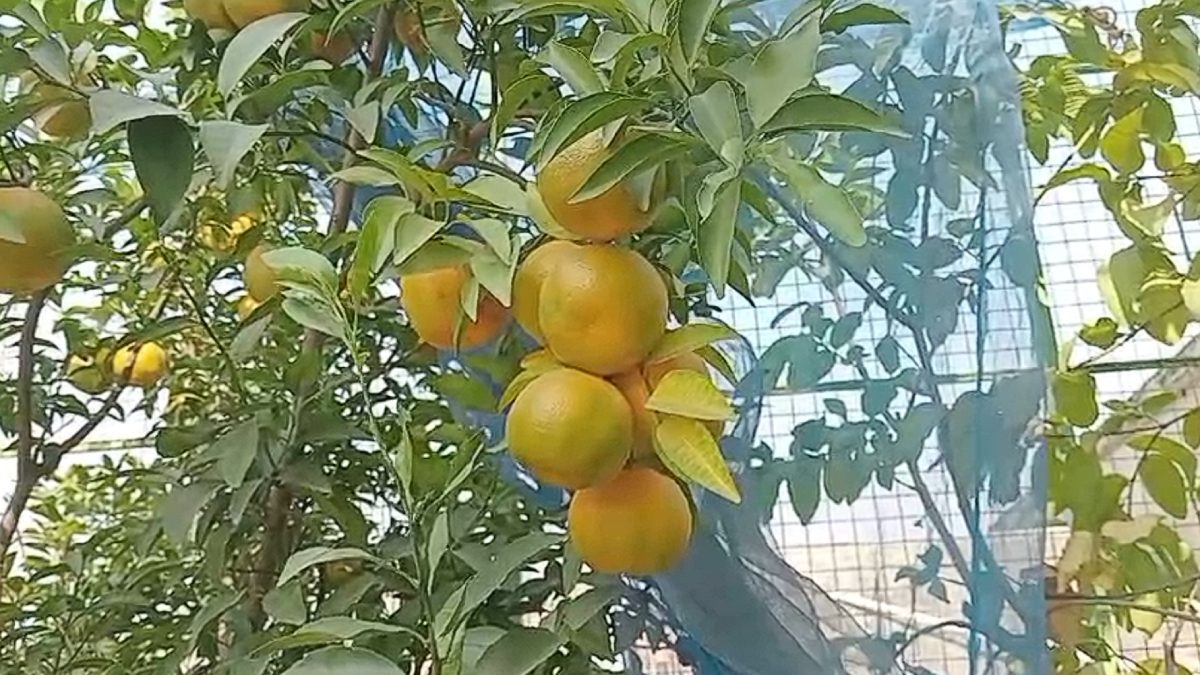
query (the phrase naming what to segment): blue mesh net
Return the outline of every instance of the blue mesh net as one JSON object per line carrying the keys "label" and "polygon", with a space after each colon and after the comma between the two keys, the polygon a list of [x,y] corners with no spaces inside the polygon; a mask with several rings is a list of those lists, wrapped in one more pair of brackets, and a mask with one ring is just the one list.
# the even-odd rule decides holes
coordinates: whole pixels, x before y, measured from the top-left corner
{"label": "blue mesh net", "polygon": [[[891,325],[899,350],[917,362],[910,397],[897,416],[926,404],[937,411],[932,432],[917,450],[919,481],[898,468],[892,490],[916,489],[926,512],[920,519],[944,564],[937,574],[955,586],[951,601],[934,621],[877,621],[860,607],[850,610],[784,559],[757,505],[776,497],[753,490],[779,490],[779,482],[752,480],[766,453],[785,454],[785,448],[764,448],[759,427],[764,401],[773,395],[782,365],[747,340],[720,344],[741,379],[734,391],[739,419],[720,444],[748,498],[737,506],[698,489],[695,494],[700,523],[685,562],[666,574],[624,580],[656,618],[669,626],[679,658],[700,675],[826,675],[840,673],[1048,673],[1043,605],[1044,461],[1036,431],[1045,389],[1042,373],[1055,351],[1045,308],[1041,303],[1016,79],[1004,49],[995,0],[896,0],[890,3],[909,23],[852,29],[838,38],[843,47],[863,49],[868,61],[832,69],[828,85],[871,104],[903,103],[906,124],[916,137],[911,157],[922,157],[921,136],[957,155],[943,167],[961,188],[957,209],[927,202],[888,231],[915,249],[932,236],[961,240],[971,263],[952,266],[934,278],[964,290],[940,303],[934,286],[906,291],[932,294],[921,314],[899,315],[868,290],[879,286],[854,252],[828,240],[820,243],[825,260],[848,272],[839,303],[864,302],[864,319]],[[923,167],[900,164],[900,152],[877,156],[875,183],[890,202],[906,199],[903,177]],[[425,137],[444,135],[436,110],[429,110],[416,129],[394,113],[383,131],[389,144],[408,146]],[[540,484],[508,456],[498,458],[503,475],[546,506],[564,506],[568,497],[562,490]],[[952,664],[922,660],[912,646],[943,632],[953,632],[963,642],[964,659]],[[797,6],[796,0],[770,0],[754,7],[765,21],[779,23]],[[504,417],[459,409],[458,414],[502,439]],[[954,93],[924,95],[912,82],[955,82]],[[867,133],[845,133],[847,146],[862,149],[884,142]],[[757,178],[764,192],[788,204],[787,191],[764,175]],[[381,190],[362,189],[356,197],[356,215]],[[455,354],[443,354],[445,365],[470,370]],[[865,364],[865,379],[884,372],[874,363]],[[894,249],[876,247],[869,255],[889,257]],[[629,672],[640,672],[635,654],[627,657]],[[820,298],[793,297],[788,303],[822,302]],[[908,574],[910,581],[929,571],[917,567]],[[874,540],[852,542],[866,548],[883,545]],[[966,221],[973,231],[968,238],[958,231]],[[805,217],[798,209],[788,214],[799,223]]]}

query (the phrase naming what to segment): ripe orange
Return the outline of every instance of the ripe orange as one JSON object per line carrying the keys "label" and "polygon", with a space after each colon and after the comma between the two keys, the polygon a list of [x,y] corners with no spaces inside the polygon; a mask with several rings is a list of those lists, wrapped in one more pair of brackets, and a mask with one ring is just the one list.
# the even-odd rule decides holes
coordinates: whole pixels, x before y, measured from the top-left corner
{"label": "ripe orange", "polygon": [[640,209],[634,196],[624,184],[618,183],[605,192],[592,198],[574,203],[570,202],[572,196],[584,183],[591,174],[609,155],[610,151],[605,145],[602,130],[597,130],[585,136],[563,150],[542,168],[537,176],[537,189],[547,209],[560,226],[578,236],[595,241],[609,241],[641,231],[650,224],[650,213]]}
{"label": "ripe orange", "polygon": [[[75,233],[58,204],[38,190],[22,187],[0,188],[0,278],[0,293],[32,293],[53,285],[62,279],[71,262],[68,250],[75,244]],[[3,237],[3,232],[10,228],[24,239],[23,244]]]}
{"label": "ripe orange", "polygon": [[544,342],[539,325],[538,316],[543,284],[551,271],[566,260],[572,252],[578,249],[578,245],[565,240],[553,240],[540,246],[530,253],[517,269],[513,283],[513,314],[519,325],[540,343]]}
{"label": "ripe orange", "polygon": [[552,269],[545,279],[540,296],[538,317],[539,327],[547,345],[556,358],[563,363],[600,375],[611,375],[629,370],[640,364],[664,335],[668,308],[666,288],[652,265],[635,251],[614,246],[598,244],[580,246]]}
{"label": "ripe orange", "polygon": [[152,386],[159,382],[169,369],[169,358],[166,351],[156,342],[148,342],[140,345],[129,345],[121,348],[112,356],[112,372],[119,381],[146,387]]}
{"label": "ripe orange", "polygon": [[632,466],[623,470],[611,481],[576,492],[569,508],[568,529],[575,548],[586,562],[598,572],[609,573],[651,574],[666,571],[678,563],[686,552],[692,534],[693,520],[688,499],[681,488],[670,478],[648,467]]}
{"label": "ripe orange", "polygon": [[532,471],[538,479],[569,489],[585,488],[610,479],[621,469],[629,458],[633,439],[633,422],[631,410],[619,391],[609,382],[584,372],[568,368],[557,368],[540,375],[518,395],[507,416],[507,441],[512,454]]}
{"label": "ripe orange", "polygon": [[249,296],[259,303],[265,302],[279,292],[279,288],[275,271],[263,261],[263,254],[270,251],[271,247],[265,244],[258,244],[247,256],[245,262],[244,280]]}
{"label": "ripe orange", "polygon": [[474,322],[470,320],[461,309],[461,296],[464,286],[471,277],[467,265],[436,268],[432,270],[401,276],[401,303],[413,328],[424,342],[440,349],[453,349],[456,345],[461,349],[473,349],[493,340],[503,329],[507,320],[507,310],[489,293],[481,288]]}
{"label": "ripe orange", "polygon": [[223,0],[223,7],[225,12],[236,27],[242,28],[255,21],[272,15],[290,12],[307,12],[311,5],[310,0]]}
{"label": "ripe orange", "polygon": [[234,30],[236,27],[225,8],[222,0],[184,0],[183,5],[184,11],[190,18],[201,21],[208,29]]}

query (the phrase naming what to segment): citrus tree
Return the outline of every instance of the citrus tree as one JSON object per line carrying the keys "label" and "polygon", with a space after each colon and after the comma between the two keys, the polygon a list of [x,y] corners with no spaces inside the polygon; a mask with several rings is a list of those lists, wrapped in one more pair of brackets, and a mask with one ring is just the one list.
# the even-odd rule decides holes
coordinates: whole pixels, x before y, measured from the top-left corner
{"label": "citrus tree", "polygon": [[[1182,629],[1195,621],[1194,594],[1199,573],[1193,549],[1179,533],[1197,517],[1196,448],[1200,446],[1200,413],[1180,390],[1166,386],[1125,401],[1100,401],[1095,375],[1121,369],[1120,347],[1143,337],[1168,345],[1179,344],[1200,309],[1197,263],[1173,247],[1169,223],[1188,229],[1200,215],[1200,170],[1180,141],[1174,105],[1200,94],[1198,38],[1188,22],[1200,14],[1197,4],[1167,0],[1140,8],[1132,26],[1107,11],[1041,11],[1061,35],[1065,53],[1035,58],[1023,74],[1022,91],[1029,146],[1036,160],[1058,168],[1037,197],[1073,181],[1089,182],[1124,241],[1099,269],[1097,281],[1110,313],[1087,324],[1060,348],[1053,383],[1053,409],[1046,426],[1049,455],[1049,497],[1054,511],[1072,530],[1048,587],[1056,672],[1189,672],[1174,660]],[[1164,646],[1160,653],[1136,661],[1124,653],[1118,635],[1123,631],[1138,632]],[[1127,446],[1137,458],[1131,471],[1109,462],[1106,453]],[[1163,359],[1153,366],[1170,370],[1181,365]],[[1029,8],[1016,8],[1016,17],[1028,17]]]}
{"label": "citrus tree", "polygon": [[[715,344],[735,334],[710,316],[712,297],[770,287],[776,257],[808,265],[801,251],[780,247],[786,227],[812,240],[815,253],[842,266],[869,241],[864,222],[883,206],[856,168],[870,153],[837,154],[843,131],[910,137],[878,97],[840,95],[817,81],[821,53],[854,52],[848,27],[905,22],[891,9],[814,0],[771,22],[743,3],[570,1],[464,2],[189,0],[182,4],[25,0],[3,4],[0,225],[3,334],[17,349],[17,373],[0,386],[0,425],[18,462],[18,480],[0,525],[2,658],[20,672],[459,673],[593,672],[642,634],[661,639],[660,615],[612,575],[668,571],[702,532],[691,499],[703,489],[736,503],[742,494],[716,443],[733,411],[714,377],[737,377]],[[80,470],[47,485],[26,535],[20,525],[31,496],[100,425],[138,411],[154,420],[154,462]],[[882,435],[920,433],[927,408],[911,408]],[[787,350],[796,378],[819,343],[811,336]],[[828,339],[845,347],[857,323],[847,316]],[[567,518],[559,487],[574,491]],[[507,410],[507,434],[491,422]],[[911,458],[900,452],[879,475]],[[848,457],[830,455],[831,476]]]}

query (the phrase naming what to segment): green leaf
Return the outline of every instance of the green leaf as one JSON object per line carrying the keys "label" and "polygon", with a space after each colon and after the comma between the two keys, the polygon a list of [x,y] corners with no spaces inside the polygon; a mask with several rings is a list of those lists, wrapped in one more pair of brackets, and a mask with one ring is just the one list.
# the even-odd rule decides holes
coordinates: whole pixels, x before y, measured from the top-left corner
{"label": "green leaf", "polygon": [[718,297],[723,297],[726,284],[729,280],[731,256],[738,211],[740,203],[742,181],[734,179],[724,184],[717,194],[711,211],[700,225],[699,236],[699,244],[702,266],[707,273]]}
{"label": "green leaf", "polygon": [[653,169],[686,154],[694,147],[694,140],[690,135],[655,131],[635,136],[627,140],[614,150],[598,165],[569,200],[572,204],[599,196],[630,176]]}
{"label": "green leaf", "polygon": [[1112,255],[1109,260],[1101,265],[1098,272],[1098,283],[1108,305],[1110,312],[1119,324],[1127,326],[1133,324],[1136,318],[1134,307],[1143,282],[1148,273],[1136,247],[1128,247]]}
{"label": "green leaf", "polygon": [[657,385],[644,405],[646,409],[690,418],[706,420],[729,420],[734,413],[726,396],[713,383],[707,374],[694,371],[681,369],[668,372]]}
{"label": "green leaf", "polygon": [[1187,493],[1182,472],[1176,463],[1159,453],[1149,453],[1143,460],[1140,473],[1142,481],[1153,500],[1170,515],[1176,518],[1185,518],[1187,514]]}
{"label": "green leaf", "polygon": [[680,477],[694,482],[734,503],[741,503],[741,496],[718,445],[702,422],[691,418],[672,415],[661,415],[655,429],[654,440],[656,452],[667,466],[679,473]]}
{"label": "green leaf", "polygon": [[1122,174],[1132,174],[1141,169],[1145,162],[1145,156],[1141,146],[1140,135],[1143,117],[1142,108],[1138,108],[1117,120],[1102,138],[1100,148],[1103,156],[1109,162]]}
{"label": "green leaf", "polygon": [[880,362],[889,373],[894,373],[900,368],[899,353],[899,346],[897,342],[890,334],[880,339],[875,348],[875,353]]}
{"label": "green leaf", "polygon": [[544,73],[537,71],[525,75],[512,82],[502,93],[500,104],[497,109],[491,124],[491,133],[494,146],[516,113],[527,101],[547,93],[557,94],[557,90],[552,79]]}
{"label": "green leaf", "polygon": [[703,45],[711,23],[721,4],[721,0],[680,0],[674,4],[670,17],[670,34],[678,42],[686,67],[696,62],[700,50]]}
{"label": "green leaf", "polygon": [[286,670],[283,675],[349,675],[405,675],[404,671],[392,662],[375,652],[363,649],[337,646],[312,652]]}
{"label": "green leaf", "polygon": [[726,381],[732,385],[736,385],[738,381],[737,376],[728,358],[720,351],[711,345],[704,345],[695,350],[696,354],[702,357],[706,362],[726,379]]}
{"label": "green leaf", "polygon": [[721,341],[739,337],[737,331],[725,324],[713,322],[694,322],[678,328],[669,330],[647,358],[646,363],[655,363],[667,360],[676,356],[697,351],[701,347]]}
{"label": "green leaf", "polygon": [[909,138],[898,120],[874,110],[848,97],[830,93],[815,93],[800,96],[788,102],[760,128],[761,132],[767,136],[792,131],[862,131],[878,133],[899,138]]}
{"label": "green leaf", "polygon": [[811,523],[819,506],[821,497],[822,475],[824,464],[822,460],[804,455],[799,455],[791,464],[791,470],[788,476],[788,489],[791,505],[802,525],[807,525]]}
{"label": "green leaf", "polygon": [[363,16],[371,10],[381,5],[385,4],[386,0],[354,0],[351,2],[345,3],[337,13],[327,29],[326,34],[331,35],[337,34],[342,27],[349,21],[356,17]]}
{"label": "green leaf", "polygon": [[817,170],[806,164],[776,159],[771,164],[784,175],[793,193],[798,198],[805,213],[823,226],[836,237],[849,246],[860,247],[866,244],[867,238],[862,217],[847,193],[841,188],[826,181]]}
{"label": "green leaf", "polygon": [[163,116],[180,118],[186,116],[181,111],[154,101],[113,90],[101,90],[89,97],[89,106],[93,123],[93,131],[97,134],[103,133],[123,123],[151,117]]}
{"label": "green leaf", "polygon": [[1200,280],[1187,278],[1182,281],[1180,289],[1181,298],[1186,308],[1191,315],[1193,319],[1200,319]]}
{"label": "green leaf", "polygon": [[1112,346],[1116,341],[1119,335],[1119,326],[1112,318],[1103,317],[1080,329],[1079,336],[1085,343],[1097,348],[1106,349]]}
{"label": "green leaf", "polygon": [[865,25],[896,24],[907,24],[908,20],[894,11],[874,4],[864,3],[845,10],[834,12],[825,17],[821,23],[822,32],[833,33],[840,33],[850,28]]}
{"label": "green leaf", "polygon": [[301,585],[294,581],[282,586],[278,586],[267,593],[263,598],[263,610],[277,622],[292,625],[298,625],[304,623],[307,619],[307,610]]}
{"label": "green leaf", "polygon": [[1196,408],[1188,413],[1183,422],[1183,437],[1188,445],[1193,449],[1200,448],[1200,408]]}
{"label": "green leaf", "polygon": [[234,427],[215,441],[210,454],[217,457],[219,471],[226,484],[235,489],[241,486],[248,470],[256,456],[259,443],[258,419],[253,418]]}
{"label": "green leaf", "polygon": [[158,509],[158,514],[162,524],[163,531],[171,542],[178,544],[187,543],[192,537],[193,528],[198,514],[221,485],[215,481],[200,481],[182,487],[176,486],[161,502]]}
{"label": "green leaf", "polygon": [[702,136],[716,154],[721,157],[731,166],[740,167],[744,156],[745,146],[741,130],[737,105],[732,87],[726,81],[718,81],[701,94],[692,96],[688,102],[690,112]]}
{"label": "green leaf", "polygon": [[303,247],[284,247],[265,252],[262,256],[263,262],[277,274],[281,280],[308,286],[315,282],[332,286],[337,283],[337,273],[329,259],[317,252]]}
{"label": "green leaf", "polygon": [[217,183],[222,186],[227,185],[234,176],[238,164],[267,130],[269,125],[249,125],[228,121],[203,121],[199,127],[199,140],[203,149],[214,169]]}
{"label": "green leaf", "polygon": [[505,544],[497,546],[490,552],[486,563],[478,567],[475,576],[462,586],[459,602],[448,602],[439,610],[435,619],[435,631],[439,636],[448,633],[450,628],[485,602],[504,582],[509,576],[524,566],[528,560],[549,547],[562,542],[563,536],[538,532],[532,532]]}
{"label": "green leaf", "polygon": [[1155,339],[1166,344],[1174,344],[1181,340],[1192,317],[1186,306],[1182,296],[1183,278],[1174,272],[1165,273],[1156,271],[1151,273],[1141,286],[1138,296],[1138,310],[1139,318],[1148,333]]}
{"label": "green leaf", "polygon": [[186,125],[178,117],[162,116],[153,116],[130,121],[128,129],[130,154],[139,182],[142,186],[151,209],[159,223],[166,222],[185,195],[192,179],[194,164],[194,152],[191,135]]}
{"label": "green leaf", "polygon": [[539,166],[543,166],[570,144],[610,122],[639,112],[650,105],[650,100],[619,93],[603,91],[566,103],[559,115],[552,120],[544,121],[535,136],[529,152],[531,157],[537,157]]}
{"label": "green leaf", "polygon": [[495,251],[489,248],[482,248],[470,258],[470,267],[474,278],[504,306],[509,307],[512,303],[512,284],[516,269],[517,259],[507,262],[498,257]]}
{"label": "green leaf", "polygon": [[377,133],[381,110],[380,101],[370,101],[348,109],[345,114],[347,120],[358,134],[369,143],[373,143]]}
{"label": "green leaf", "polygon": [[366,165],[356,165],[337,171],[331,175],[329,179],[359,185],[364,185],[376,187],[383,187],[397,185],[401,185],[402,181],[393,174],[378,167]]}
{"label": "green leaf", "polygon": [[318,546],[301,550],[292,555],[285,563],[277,581],[277,585],[283,585],[295,577],[301,572],[313,566],[324,563],[345,560],[374,560],[374,556],[360,549],[354,548],[341,548],[333,549],[326,547]]}
{"label": "green leaf", "polygon": [[566,638],[548,630],[537,628],[519,627],[511,629],[488,647],[479,660],[478,666],[473,675],[526,675],[547,661],[566,642]]}
{"label": "green leaf", "polygon": [[608,16],[617,19],[627,19],[628,9],[623,2],[615,0],[502,0],[495,5],[496,11],[507,11],[500,23],[504,24],[526,19],[555,14],[583,14]]}
{"label": "green leaf", "polygon": [[226,98],[235,89],[243,77],[258,60],[294,26],[309,16],[304,13],[284,13],[273,15],[255,22],[240,30],[227,46],[218,69],[217,80],[218,91]]}
{"label": "green leaf", "polygon": [[812,83],[816,65],[817,52],[820,45],[820,25],[814,20],[808,20],[799,30],[784,38],[770,41],[761,47],[751,63],[744,84],[750,116],[755,127],[761,127],[769,121],[792,95],[808,86]]}
{"label": "green leaf", "polygon": [[375,633],[392,634],[403,633],[419,637],[412,629],[402,626],[363,620],[345,616],[329,616],[305,624],[289,634],[272,640],[255,649],[251,655],[256,658],[293,648],[341,642],[353,639],[361,635]]}
{"label": "green leaf", "polygon": [[1185,478],[1185,482],[1189,487],[1195,483],[1197,468],[1197,457],[1187,447],[1161,433],[1149,433],[1139,435],[1129,439],[1128,444],[1132,447],[1143,451],[1156,453],[1163,456],[1177,465]]}
{"label": "green leaf", "polygon": [[1097,420],[1099,413],[1095,380],[1091,373],[1086,371],[1067,371],[1055,373],[1052,387],[1056,409],[1073,425],[1079,427],[1089,427]]}
{"label": "green leaf", "polygon": [[376,275],[380,273],[392,256],[394,251],[398,221],[394,214],[382,208],[372,209],[368,207],[355,250],[353,260],[347,274],[347,287],[353,295],[360,297],[364,295]]}
{"label": "green leaf", "polygon": [[303,327],[317,331],[334,338],[344,340],[346,336],[346,326],[331,310],[327,304],[307,298],[289,297],[282,300],[281,307],[287,316]]}
{"label": "green leaf", "polygon": [[600,74],[595,70],[586,56],[574,48],[565,45],[557,41],[552,41],[537,56],[537,60],[547,64],[556,70],[576,95],[585,96],[601,92],[606,88]]}
{"label": "green leaf", "polygon": [[473,179],[463,186],[463,190],[507,211],[519,215],[528,215],[528,203],[525,191],[514,181],[504,176],[483,174]]}

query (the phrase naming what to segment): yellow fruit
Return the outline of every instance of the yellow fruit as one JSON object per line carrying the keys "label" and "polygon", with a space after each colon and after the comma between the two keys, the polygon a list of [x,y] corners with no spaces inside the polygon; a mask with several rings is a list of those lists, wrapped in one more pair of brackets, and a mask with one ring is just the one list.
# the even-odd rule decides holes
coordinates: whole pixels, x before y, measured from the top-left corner
{"label": "yellow fruit", "polygon": [[462,310],[461,296],[463,288],[470,278],[469,269],[464,265],[437,268],[432,270],[401,276],[401,303],[413,328],[424,342],[441,349],[473,349],[491,341],[501,333],[507,321],[507,310],[489,293],[481,288],[476,311],[476,319],[472,322]]}
{"label": "yellow fruit", "polygon": [[251,214],[242,214],[227,225],[216,220],[210,221],[200,226],[198,230],[199,240],[209,249],[222,254],[230,254],[235,250],[242,235],[254,227],[255,223],[255,216]]}
{"label": "yellow fruit", "polygon": [[325,31],[315,31],[309,34],[309,51],[315,56],[335,65],[341,64],[354,53],[358,43],[349,33],[341,31],[330,37]]}
{"label": "yellow fruit", "polygon": [[600,375],[611,375],[632,369],[642,362],[664,335],[668,308],[666,290],[654,267],[639,254],[628,249],[606,245],[587,245],[580,247],[548,273],[542,288],[538,313],[539,327],[547,345],[558,360],[568,365]]}
{"label": "yellow fruit", "polygon": [[121,348],[113,355],[112,368],[114,375],[119,381],[144,387],[149,387],[158,383],[167,372],[169,367],[169,359],[167,353],[158,343],[149,342],[139,345],[129,345]]}
{"label": "yellow fruit", "polygon": [[261,304],[248,294],[241,297],[236,304],[236,310],[239,317],[242,321],[246,321]]}
{"label": "yellow fruit", "polygon": [[244,280],[249,296],[260,303],[265,302],[274,296],[279,290],[275,271],[263,261],[263,254],[271,250],[269,246],[260,243],[246,256]]}
{"label": "yellow fruit", "polygon": [[226,11],[222,0],[184,0],[183,9],[190,18],[201,21],[208,29],[234,30],[236,26]]}
{"label": "yellow fruit", "polygon": [[595,241],[609,241],[641,231],[650,223],[650,213],[640,209],[634,196],[623,183],[618,183],[604,193],[583,201],[570,203],[571,197],[591,174],[611,153],[605,145],[602,130],[597,130],[585,136],[563,150],[537,174],[537,188],[547,209],[560,226],[573,234]]}
{"label": "yellow fruit", "polygon": [[615,386],[600,378],[571,368],[557,368],[541,375],[523,389],[514,402],[507,416],[507,438],[510,451],[540,480],[569,489],[581,489],[613,478],[629,458],[633,441],[633,421],[631,409]]}
{"label": "yellow fruit", "polygon": [[307,12],[311,5],[310,0],[223,0],[223,8],[228,17],[237,28],[242,28],[258,20],[272,15],[290,12]]}
{"label": "yellow fruit", "polygon": [[552,240],[531,252],[520,265],[515,274],[513,284],[513,314],[519,325],[540,343],[544,342],[540,329],[538,318],[542,287],[548,274],[579,247],[575,243],[563,240]]}
{"label": "yellow fruit", "polygon": [[97,363],[95,359],[72,354],[68,358],[66,365],[66,374],[70,382],[78,389],[86,393],[94,395],[102,393],[106,390],[108,384],[104,373]]}
{"label": "yellow fruit", "polygon": [[688,500],[681,488],[671,479],[648,467],[632,466],[620,472],[612,481],[579,491],[573,496],[568,515],[568,529],[572,542],[584,561],[597,571],[605,573],[652,574],[669,570],[683,558],[691,538],[693,520]]}
{"label": "yellow fruit", "polygon": [[[53,285],[62,279],[71,262],[69,249],[75,244],[75,233],[58,204],[37,190],[23,187],[0,188],[0,293],[32,293]],[[24,242],[19,243],[4,237],[5,231],[19,233]]]}

